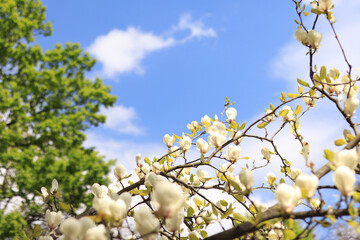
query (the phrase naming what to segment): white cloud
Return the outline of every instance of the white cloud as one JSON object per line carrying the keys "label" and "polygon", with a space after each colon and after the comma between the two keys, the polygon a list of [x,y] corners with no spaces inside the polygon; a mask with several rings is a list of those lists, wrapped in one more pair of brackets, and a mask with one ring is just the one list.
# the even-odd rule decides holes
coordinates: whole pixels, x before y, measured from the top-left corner
{"label": "white cloud", "polygon": [[[360,66],[360,46],[357,41],[360,37],[360,32],[356,30],[360,28],[360,17],[356,13],[360,11],[360,2],[356,0],[349,0],[344,4],[345,1],[334,1],[335,7],[333,10],[337,20],[335,27],[343,47],[350,62],[353,66],[353,73],[358,74],[355,68]],[[300,78],[309,82],[309,69],[308,65],[309,59],[305,54],[306,54],[307,49],[298,42],[291,36],[292,40],[281,49],[273,61],[272,66],[272,71],[276,77],[292,83],[296,83],[296,78]],[[317,31],[323,33],[323,38],[320,49],[314,56],[314,62],[318,67],[325,65],[329,70],[332,66],[338,68],[342,74],[346,74],[346,70],[348,69],[330,26],[324,16],[320,16]],[[309,26],[311,22],[307,22]],[[292,84],[292,86],[296,86],[296,84]]]}
{"label": "white cloud", "polygon": [[137,118],[136,112],[134,108],[132,107],[128,107],[128,108],[121,105],[120,106],[116,106],[108,109],[104,108],[101,109],[100,113],[106,116],[106,121],[104,125],[102,126],[106,129],[109,129],[114,130],[120,133],[133,134],[137,135],[143,133],[143,129],[135,125],[134,123]]}
{"label": "white cloud", "polygon": [[125,31],[117,29],[112,30],[106,35],[97,37],[92,45],[87,50],[96,57],[103,65],[103,72],[106,77],[113,77],[118,74],[129,72],[143,73],[143,70],[141,66],[141,62],[144,57],[151,52],[165,48],[174,45],[175,41],[173,38],[164,38],[156,35],[150,32],[143,32],[139,29],[133,27],[129,27]]}
{"label": "white cloud", "polygon": [[[147,32],[143,31],[139,28],[129,26],[126,30],[114,29],[106,35],[98,36],[87,50],[101,62],[103,66],[102,73],[105,77],[114,78],[123,73],[130,73],[143,74],[145,70],[142,66],[142,60],[150,54],[150,53],[164,49],[180,44],[184,43],[193,38],[213,37],[217,37],[215,30],[211,28],[206,28],[201,20],[194,21],[190,14],[186,14],[181,17],[177,26],[171,28],[169,36],[157,35],[151,32]],[[176,40],[174,36],[177,32],[190,30],[190,34],[183,39]]]}
{"label": "white cloud", "polygon": [[190,35],[184,38],[181,42],[185,42],[194,38],[211,37],[217,37],[217,35],[214,29],[210,28],[206,28],[203,24],[203,22],[199,20],[195,21],[193,20],[191,15],[189,14],[184,14],[180,19],[178,24],[174,29],[174,31],[185,30],[190,30]]}

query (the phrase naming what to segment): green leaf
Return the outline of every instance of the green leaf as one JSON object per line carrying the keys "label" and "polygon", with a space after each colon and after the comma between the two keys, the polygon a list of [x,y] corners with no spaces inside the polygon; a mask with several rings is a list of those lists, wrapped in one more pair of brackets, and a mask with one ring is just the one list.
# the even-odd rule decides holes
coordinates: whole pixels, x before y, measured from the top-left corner
{"label": "green leaf", "polygon": [[187,217],[192,217],[194,213],[194,209],[192,207],[188,207],[187,212]]}
{"label": "green leaf", "polygon": [[202,237],[203,238],[207,238],[208,237],[208,233],[206,231],[202,230],[201,229],[200,234]]}
{"label": "green leaf", "polygon": [[60,209],[61,209],[66,212],[70,212],[71,210],[71,205],[60,201],[58,202]]}
{"label": "green leaf", "polygon": [[324,66],[322,66],[320,72],[320,79],[323,80],[326,76],[326,67]]}
{"label": "green leaf", "polygon": [[229,125],[230,128],[234,130],[236,130],[238,125],[237,124],[235,121],[231,121]]}
{"label": "green leaf", "polygon": [[289,229],[285,229],[283,230],[284,238],[286,240],[291,240],[295,239],[296,235],[295,232]]}
{"label": "green leaf", "polygon": [[300,115],[298,114],[301,113],[302,109],[301,105],[299,105],[296,107],[295,114],[296,116]]}
{"label": "green leaf", "polygon": [[309,83],[306,82],[298,78],[297,77],[297,81],[300,85],[308,87],[310,86]]}
{"label": "green leaf", "polygon": [[268,124],[269,123],[263,122],[257,125],[257,127],[261,129],[266,127]]}
{"label": "green leaf", "polygon": [[285,101],[286,99],[286,95],[283,91],[281,94],[282,99]]}
{"label": "green leaf", "polygon": [[354,201],[356,202],[360,202],[360,193],[358,192],[354,192],[352,196]]}
{"label": "green leaf", "polygon": [[239,127],[239,131],[243,130],[245,128],[246,124],[246,122],[245,122]]}
{"label": "green leaf", "polygon": [[286,95],[290,98],[295,98],[299,96],[299,94],[297,93],[289,93]]}
{"label": "green leaf", "polygon": [[325,220],[321,220],[323,221],[320,221],[321,226],[325,228],[327,228],[331,226],[332,224],[332,223]]}
{"label": "green leaf", "polygon": [[37,238],[38,237],[40,236],[41,232],[41,228],[39,224],[36,224],[33,231],[33,237]]}
{"label": "green leaf", "polygon": [[336,140],[335,141],[335,145],[338,146],[342,146],[346,144],[347,142],[346,143],[345,139],[338,139]]}
{"label": "green leaf", "polygon": [[289,111],[290,110],[287,109],[280,111],[279,115],[282,117],[283,117],[287,115]]}
{"label": "green leaf", "polygon": [[307,16],[311,13],[307,12],[303,12],[304,17],[305,16]]}
{"label": "green leaf", "polygon": [[275,110],[275,106],[274,108],[273,104],[270,104],[270,108],[273,112]]}
{"label": "green leaf", "polygon": [[334,154],[331,150],[325,149],[324,152],[324,156],[327,160],[332,161],[333,161]]}

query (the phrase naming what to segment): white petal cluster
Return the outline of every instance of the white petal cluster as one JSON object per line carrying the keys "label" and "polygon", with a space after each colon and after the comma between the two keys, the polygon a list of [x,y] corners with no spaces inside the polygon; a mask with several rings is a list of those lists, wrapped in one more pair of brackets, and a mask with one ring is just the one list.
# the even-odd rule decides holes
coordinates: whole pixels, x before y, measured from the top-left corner
{"label": "white petal cluster", "polygon": [[206,130],[211,124],[211,120],[209,116],[207,115],[205,115],[205,116],[201,118],[201,122],[202,124],[205,128]]}
{"label": "white petal cluster", "polygon": [[262,154],[264,159],[267,159],[265,160],[270,161],[271,157],[271,152],[268,148],[264,147],[261,149],[261,154]]}
{"label": "white petal cluster", "polygon": [[105,226],[103,225],[96,226],[95,224],[90,218],[86,217],[81,218],[78,220],[72,217],[71,217],[67,219],[60,225],[60,230],[64,235],[64,239],[67,240],[73,240],[77,239],[84,240],[82,239],[91,240],[105,240],[107,239]]}
{"label": "white petal cluster", "polygon": [[307,32],[302,29],[303,28],[298,28],[295,33],[295,37],[298,41],[307,46],[311,46],[313,49],[317,49],[320,47],[320,43],[322,39],[322,34],[314,30],[310,30]]}
{"label": "white petal cluster", "polygon": [[182,139],[179,140],[179,143],[180,147],[184,152],[188,150],[188,148],[189,150],[191,146],[191,142],[192,142],[190,137],[186,136],[183,133]]}
{"label": "white petal cluster", "polygon": [[349,149],[351,150],[345,149],[343,150],[334,152],[334,157],[333,161],[335,165],[335,167],[344,166],[346,166],[353,170],[356,168],[359,162],[359,157],[355,149]]}
{"label": "white petal cluster", "polygon": [[332,0],[319,0],[318,2],[318,6],[315,4],[313,4],[313,8],[317,9],[318,10],[323,13],[327,13],[332,7],[333,5]]}
{"label": "white petal cluster", "polygon": [[215,147],[213,148],[217,148],[223,145],[227,140],[225,136],[217,132],[213,132],[215,133],[210,134],[208,138],[208,142],[213,146]]}
{"label": "white petal cluster", "polygon": [[97,183],[94,183],[91,188],[92,193],[98,198],[102,198],[108,194],[108,189],[105,185],[101,185]]}
{"label": "white petal cluster", "polygon": [[296,179],[301,173],[302,175],[302,170],[298,168],[293,168],[292,170],[291,168],[291,173],[290,174],[293,179]]}
{"label": "white petal cluster", "polygon": [[158,234],[157,233],[160,229],[160,224],[158,219],[154,216],[149,208],[145,207],[140,207],[134,214],[134,219],[136,223],[136,229],[140,234],[144,240],[152,240],[156,239]]}
{"label": "white petal cluster", "polygon": [[45,219],[47,223],[49,228],[51,229],[55,229],[60,223],[62,218],[62,213],[61,211],[55,212],[50,212],[50,210],[48,209],[45,214]]}
{"label": "white petal cluster", "polygon": [[158,214],[166,218],[171,218],[175,216],[179,211],[183,211],[185,200],[185,195],[181,189],[177,184],[166,181],[164,181],[156,184],[152,193],[151,198],[155,205],[159,205]]}
{"label": "white petal cluster", "polygon": [[240,158],[241,152],[241,148],[238,146],[229,146],[227,149],[227,155],[225,157],[228,161],[233,162],[233,163],[239,160]]}
{"label": "white petal cluster", "polygon": [[333,175],[333,180],[337,188],[341,193],[341,195],[346,196],[348,196],[352,194],[354,187],[354,185],[356,181],[355,174],[354,170],[351,169],[346,166],[339,166],[335,171]]}
{"label": "white petal cluster", "polygon": [[207,153],[210,149],[211,147],[204,139],[200,138],[196,141],[197,150],[202,154],[203,154]]}
{"label": "white petal cluster", "polygon": [[289,106],[284,106],[282,109],[282,111],[287,111],[287,112],[283,117],[283,121],[286,122],[287,122],[293,119],[294,117],[294,113],[291,107]]}
{"label": "white petal cluster", "polygon": [[353,115],[356,111],[357,108],[359,104],[359,100],[356,96],[354,97],[350,97],[345,100],[344,105],[344,110],[345,114],[349,117],[353,116]]}
{"label": "white petal cluster", "polygon": [[176,139],[174,135],[172,136],[168,135],[170,134],[165,134],[163,138],[164,143],[166,144],[168,148],[171,148],[174,143]]}
{"label": "white petal cluster", "polygon": [[41,192],[44,199],[49,195],[47,189],[45,187],[41,187]]}
{"label": "white petal cluster", "polygon": [[312,96],[310,96],[307,92],[302,99],[307,106],[311,107],[315,107],[316,97],[318,97],[317,93],[316,93]]}
{"label": "white petal cluster", "polygon": [[295,186],[288,185],[284,183],[281,183],[277,188],[275,193],[275,197],[278,203],[281,210],[287,213],[289,213],[296,207],[298,202],[301,198],[301,191],[299,187]]}
{"label": "white petal cluster", "polygon": [[[210,177],[208,172],[202,169],[198,169],[196,172],[196,176],[195,175],[194,181],[196,181],[197,180],[203,183],[205,183]],[[196,177],[196,180],[195,179]]]}
{"label": "white petal cluster", "polygon": [[123,176],[124,178],[125,172],[125,168],[123,164],[120,163],[118,164],[114,167],[114,173],[115,177],[119,180],[122,180]]}
{"label": "white petal cluster", "polygon": [[53,179],[52,184],[52,186],[50,191],[53,195],[54,194],[57,192],[58,187],[58,183],[56,179]]}
{"label": "white petal cluster", "polygon": [[276,180],[276,175],[274,173],[270,172],[265,176],[265,179],[269,186],[273,186]]}
{"label": "white petal cluster", "polygon": [[312,198],[318,186],[319,180],[315,175],[311,175],[311,176],[308,175],[303,173],[298,176],[295,181],[296,185],[297,186],[304,192],[305,192],[307,198]]}
{"label": "white petal cluster", "polygon": [[244,185],[247,190],[250,190],[252,187],[254,183],[254,179],[252,171],[248,169],[244,169],[240,172],[239,176],[240,182]]}
{"label": "white petal cluster", "polygon": [[227,117],[229,121],[230,123],[230,121],[234,121],[237,115],[237,110],[235,108],[231,107],[227,109],[226,112]]}

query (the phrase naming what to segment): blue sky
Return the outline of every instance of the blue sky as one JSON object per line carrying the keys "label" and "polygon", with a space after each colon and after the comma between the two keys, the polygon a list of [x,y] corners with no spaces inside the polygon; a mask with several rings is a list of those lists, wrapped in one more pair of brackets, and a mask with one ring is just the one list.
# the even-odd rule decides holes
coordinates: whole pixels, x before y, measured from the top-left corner
{"label": "blue sky", "polygon": [[[266,1],[262,0],[242,1],[188,1],[109,1],[72,1],[68,0],[56,1],[46,0],[42,2],[47,6],[47,17],[53,24],[54,31],[51,37],[37,39],[45,49],[54,47],[54,43],[77,42],[99,60],[91,73],[87,76],[91,78],[98,76],[104,79],[104,83],[112,86],[112,93],[119,98],[113,109],[101,110],[109,118],[105,125],[87,130],[87,146],[96,146],[98,150],[109,158],[116,158],[129,169],[135,165],[135,156],[139,151],[144,156],[159,156],[167,152],[161,138],[167,133],[180,135],[188,130],[185,125],[194,120],[198,121],[206,114],[212,117],[222,112],[226,97],[235,102],[235,107],[238,111],[237,122],[250,122],[260,116],[271,103],[279,103],[278,97],[282,91],[294,92],[297,87],[296,77],[307,80],[308,70],[308,62],[305,55],[306,49],[294,39],[296,13],[292,1]],[[310,158],[320,167],[324,163],[322,152],[324,148],[335,149],[332,141],[342,136],[342,131],[346,126],[332,106],[325,102],[305,116],[301,124],[303,135],[310,144],[311,150]],[[356,0],[333,0],[336,6],[334,11],[338,20],[335,25],[350,60],[355,67],[360,67],[360,47],[358,43],[360,32],[353,29],[360,29],[360,2]],[[340,70],[341,74],[345,74],[343,60],[329,27],[324,20],[320,18],[318,31],[323,32],[323,42],[315,61],[318,66],[326,65],[328,69],[336,65]],[[304,167],[304,161],[298,153],[300,149],[290,132],[278,136],[278,144],[286,156],[294,162],[294,166]],[[261,159],[260,150],[263,144],[255,141],[243,142],[242,147],[243,154],[255,159]],[[257,183],[262,182],[266,172],[259,169]],[[274,161],[271,171],[279,171],[279,162]],[[259,200],[264,202],[269,200],[258,196]]]}

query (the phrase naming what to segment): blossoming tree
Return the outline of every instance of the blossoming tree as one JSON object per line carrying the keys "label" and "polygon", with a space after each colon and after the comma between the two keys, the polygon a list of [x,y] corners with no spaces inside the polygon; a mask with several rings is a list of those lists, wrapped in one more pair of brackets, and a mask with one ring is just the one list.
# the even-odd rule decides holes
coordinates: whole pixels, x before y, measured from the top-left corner
{"label": "blossoming tree", "polygon": [[[275,106],[271,104],[263,116],[249,124],[237,120],[237,112],[232,103],[226,99],[224,112],[212,118],[206,115],[199,121],[194,121],[187,125],[188,131],[178,135],[165,135],[163,140],[169,151],[162,156],[152,159],[137,154],[135,172],[137,176],[136,181],[129,180],[130,174],[121,163],[115,166],[114,173],[118,183],[107,186],[94,183],[91,189],[94,196],[92,208],[78,215],[73,212],[70,203],[61,202],[61,182],[53,181],[51,189],[45,186],[41,190],[43,198],[46,224],[35,225],[29,237],[43,239],[53,239],[63,235],[64,239],[203,239],[298,239],[308,237],[316,227],[328,227],[340,218],[360,232],[360,227],[356,221],[358,217],[360,194],[354,187],[359,169],[358,145],[360,138],[355,120],[353,116],[359,104],[357,84],[359,78],[353,76],[352,69],[336,31],[332,0],[313,1],[311,5],[306,5],[300,0],[293,0],[295,10],[298,16],[295,37],[308,51],[309,69],[309,80],[298,79],[298,93],[281,93],[279,104]],[[335,146],[342,146],[341,151],[324,149],[324,156],[328,162],[320,168],[309,159],[310,147],[300,132],[300,123],[303,116],[315,108],[318,101],[328,101],[343,117],[349,128],[343,131],[344,138],[335,140]],[[316,67],[313,58],[321,46],[322,34],[316,31],[318,18],[326,18],[331,28],[348,67],[347,72],[341,73],[336,68]],[[279,133],[286,130],[285,126],[290,126],[290,131],[297,141],[307,169],[295,169],[276,146]],[[241,143],[251,138],[268,143],[269,148],[264,146],[261,150],[265,164],[254,162],[252,167],[248,165],[241,154]],[[255,186],[254,175],[260,169],[266,169],[272,160],[279,158],[282,177],[270,172],[265,176],[265,183]],[[277,203],[268,208],[258,203],[253,199],[254,192],[262,192],[274,198]],[[338,189],[338,200],[332,205],[322,193],[328,189]],[[332,175],[333,185],[324,185],[322,180],[325,175]],[[223,230],[214,234],[210,227],[219,224]],[[208,190],[217,191],[217,200],[213,202],[214,197],[209,197]],[[296,220],[302,221],[303,230],[295,230]],[[314,18],[310,26],[304,24],[303,17]],[[197,157],[189,157],[189,149],[196,149]],[[263,134],[253,134],[255,129],[263,129]],[[281,125],[275,129],[271,127],[277,122]]]}

